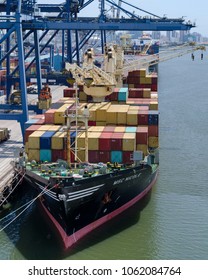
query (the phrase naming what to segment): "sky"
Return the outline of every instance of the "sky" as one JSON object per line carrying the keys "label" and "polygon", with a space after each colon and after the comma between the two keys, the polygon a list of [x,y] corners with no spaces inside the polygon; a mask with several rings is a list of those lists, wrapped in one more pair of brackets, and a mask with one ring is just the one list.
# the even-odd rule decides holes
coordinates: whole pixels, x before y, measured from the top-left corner
{"label": "sky", "polygon": [[[165,15],[169,18],[173,18],[184,17],[186,21],[190,20],[191,22],[196,24],[196,27],[191,29],[191,32],[196,32],[200,33],[204,36],[208,37],[208,19],[207,15],[208,11],[208,0],[197,0],[199,1],[191,0],[174,0],[170,1],[164,0],[144,0],[146,1],[138,0],[124,0],[129,3],[135,6],[159,16]],[[94,0],[89,6],[84,9],[84,16],[98,16],[98,0]],[[134,10],[136,15],[145,16],[145,14],[133,8],[129,7],[128,10],[132,12]],[[50,4],[56,4],[63,3],[65,0],[50,0]],[[38,3],[49,3],[49,0],[38,0]],[[123,4],[122,3],[122,7],[127,9],[127,5]],[[113,2],[118,3],[118,0],[110,0]],[[106,7],[107,9],[111,6],[107,5]]]}

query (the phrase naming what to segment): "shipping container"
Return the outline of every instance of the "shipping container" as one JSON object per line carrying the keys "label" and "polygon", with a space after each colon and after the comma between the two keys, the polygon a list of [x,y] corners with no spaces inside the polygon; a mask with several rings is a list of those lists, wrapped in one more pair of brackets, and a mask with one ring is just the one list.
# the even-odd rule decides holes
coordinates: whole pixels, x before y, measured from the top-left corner
{"label": "shipping container", "polygon": [[114,151],[116,150],[112,151],[111,150],[110,157],[110,162],[115,163],[122,163],[123,161],[123,155],[122,151],[116,151],[118,150]]}
{"label": "shipping container", "polygon": [[44,131],[37,131],[33,132],[33,133],[29,135],[28,140],[28,148],[31,149],[40,149],[40,137],[46,132]]}
{"label": "shipping container", "polygon": [[143,144],[147,145],[148,143],[148,127],[146,126],[139,126],[138,128],[137,126],[136,135],[136,144]]}
{"label": "shipping container", "polygon": [[28,148],[28,160],[31,161],[36,160],[34,161],[39,162],[40,160],[40,151],[41,150],[37,149]]}
{"label": "shipping container", "polygon": [[136,148],[136,133],[124,133],[122,141],[122,151],[134,151]]}
{"label": "shipping container", "polygon": [[111,150],[122,150],[122,141],[124,133],[114,132],[113,134],[112,132],[111,139]]}
{"label": "shipping container", "polygon": [[110,151],[111,149],[111,140],[112,132],[108,133],[106,132],[102,132],[99,138],[99,150],[104,151]]}
{"label": "shipping container", "polygon": [[40,161],[45,162],[51,162],[52,160],[52,150],[50,149],[40,149]]}
{"label": "shipping container", "polygon": [[40,149],[46,150],[51,149],[51,145],[52,137],[55,133],[55,131],[47,131],[42,135],[40,137]]}

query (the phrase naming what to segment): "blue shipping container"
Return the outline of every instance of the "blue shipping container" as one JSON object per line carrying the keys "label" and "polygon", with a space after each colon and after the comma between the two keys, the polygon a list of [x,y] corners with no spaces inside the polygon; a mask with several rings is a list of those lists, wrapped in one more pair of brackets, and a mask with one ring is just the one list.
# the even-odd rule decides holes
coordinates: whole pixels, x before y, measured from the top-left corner
{"label": "blue shipping container", "polygon": [[40,152],[40,161],[46,162],[44,161],[51,162],[52,160],[52,154],[51,150],[47,149],[41,149]]}
{"label": "blue shipping container", "polygon": [[137,127],[126,127],[125,130],[126,133],[136,133],[137,129]]}
{"label": "blue shipping container", "polygon": [[40,138],[40,149],[51,149],[51,140],[52,136],[57,132],[55,131],[46,131]]}
{"label": "blue shipping container", "polygon": [[128,88],[120,88],[118,95],[118,101],[126,101],[128,97]]}
{"label": "blue shipping container", "polygon": [[112,163],[117,162],[118,163],[122,163],[122,158],[123,160],[122,155],[122,151],[111,151],[111,161]]}
{"label": "blue shipping container", "polygon": [[148,114],[148,124],[151,125],[158,125],[159,118],[159,114],[158,111],[157,111],[151,110],[153,111],[149,111]]}

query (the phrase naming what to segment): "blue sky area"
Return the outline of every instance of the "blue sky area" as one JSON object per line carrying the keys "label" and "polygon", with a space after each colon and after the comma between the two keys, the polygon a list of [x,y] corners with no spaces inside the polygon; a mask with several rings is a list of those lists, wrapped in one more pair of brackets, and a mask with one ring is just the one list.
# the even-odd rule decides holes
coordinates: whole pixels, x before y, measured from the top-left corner
{"label": "blue sky area", "polygon": [[[203,35],[208,37],[208,19],[207,15],[208,7],[208,0],[200,0],[196,1],[192,0],[174,0],[170,1],[164,0],[147,0],[143,1],[131,0],[124,0],[142,9],[157,15],[161,16],[165,15],[170,18],[175,18],[184,16],[186,21],[190,20],[192,23],[195,22],[197,27],[192,29],[191,32],[198,32]],[[84,15],[87,16],[94,16],[98,14],[98,0],[94,0],[85,10]],[[146,15],[138,10],[129,7],[128,10],[131,11],[135,11],[135,14],[142,16]],[[63,3],[65,0],[50,0],[50,4],[56,4]],[[49,3],[49,0],[38,0],[38,3]],[[118,3],[118,0],[110,0],[113,2]],[[125,8],[128,7],[124,4],[121,5]],[[107,5],[106,8],[109,9],[111,5]]]}

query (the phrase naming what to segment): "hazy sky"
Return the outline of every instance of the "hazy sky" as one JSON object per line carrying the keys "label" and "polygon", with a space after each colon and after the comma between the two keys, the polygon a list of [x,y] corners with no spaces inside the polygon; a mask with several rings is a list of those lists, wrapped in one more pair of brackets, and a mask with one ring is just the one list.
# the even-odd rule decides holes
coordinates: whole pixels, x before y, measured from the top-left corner
{"label": "hazy sky", "polygon": [[[161,16],[165,15],[170,18],[175,18],[184,16],[187,21],[195,22],[197,27],[192,29],[191,32],[198,32],[203,35],[208,37],[208,0],[200,0],[196,1],[192,0],[174,0],[170,1],[164,0],[144,0],[146,1],[138,0],[125,0],[125,1],[142,9],[157,15]],[[85,10],[85,16],[96,16],[98,4],[99,0],[94,0]],[[141,16],[144,16],[145,14],[133,8],[129,7],[128,10],[132,12],[134,10],[136,15],[137,14]],[[62,3],[65,1],[57,0],[50,0],[50,4],[57,4]],[[49,0],[38,0],[38,3],[49,3]],[[118,0],[110,0],[113,2],[118,3]],[[122,7],[127,8],[126,4],[122,4]],[[106,8],[108,9],[111,7],[107,4]]]}

